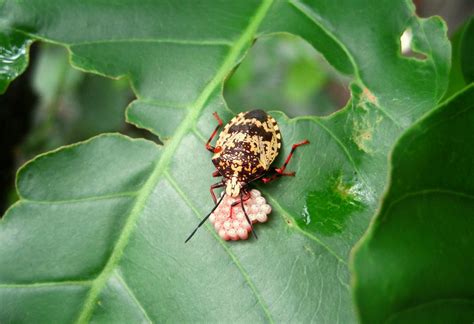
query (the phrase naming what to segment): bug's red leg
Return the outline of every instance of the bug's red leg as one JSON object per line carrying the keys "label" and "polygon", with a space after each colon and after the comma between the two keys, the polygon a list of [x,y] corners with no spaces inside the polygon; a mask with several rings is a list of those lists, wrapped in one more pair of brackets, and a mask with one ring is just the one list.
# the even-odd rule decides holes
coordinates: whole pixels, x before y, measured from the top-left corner
{"label": "bug's red leg", "polygon": [[217,203],[217,199],[215,193],[214,194],[214,189],[220,188],[225,186],[226,185],[222,182],[218,182],[220,183],[216,183],[210,186],[210,192],[213,200],[215,204]]}
{"label": "bug's red leg", "polygon": [[212,177],[217,177],[221,176],[221,175],[217,169],[216,172],[215,170],[212,174]]}
{"label": "bug's red leg", "polygon": [[295,176],[296,172],[284,172],[295,151],[297,147],[307,144],[309,144],[309,140],[305,140],[298,143],[294,144],[293,144],[292,148],[283,165],[281,168],[275,168],[274,171],[277,174],[274,174],[269,177],[265,177],[261,179],[264,183],[267,183],[272,181],[281,176]]}
{"label": "bug's red leg", "polygon": [[220,118],[217,113],[218,112],[214,112],[213,115],[216,119],[218,122],[218,124],[211,135],[209,139],[205,145],[206,149],[210,151],[210,152],[217,153],[215,150],[219,148],[216,148],[210,145],[210,143],[217,133],[219,129],[223,124],[222,120]]}
{"label": "bug's red leg", "polygon": [[276,178],[277,180],[278,174],[274,174],[269,177],[265,177],[261,178],[261,181],[264,183],[268,183],[275,180]]}
{"label": "bug's red leg", "polygon": [[278,174],[283,175],[287,175],[294,176],[295,174],[294,172],[288,173],[290,174],[285,174],[284,171],[286,168],[286,167],[291,159],[297,147],[304,145],[309,144],[309,140],[305,140],[298,143],[294,144],[293,145],[289,155],[287,157],[285,161],[285,162],[281,168],[276,168],[275,170]]}
{"label": "bug's red leg", "polygon": [[250,197],[250,195],[248,194],[244,197],[241,191],[240,196],[240,200],[231,204],[230,212],[232,213],[232,211],[233,207],[240,203],[241,205],[242,210],[246,218],[246,219],[250,226],[255,239],[258,239],[257,235],[254,229],[251,221],[245,209],[243,202],[249,199]]}
{"label": "bug's red leg", "polygon": [[296,174],[296,172],[287,172],[279,173],[277,170],[277,168],[275,168],[270,172],[275,172],[271,175],[272,176],[260,178],[263,183],[268,183],[275,180],[280,177],[283,176],[295,176]]}

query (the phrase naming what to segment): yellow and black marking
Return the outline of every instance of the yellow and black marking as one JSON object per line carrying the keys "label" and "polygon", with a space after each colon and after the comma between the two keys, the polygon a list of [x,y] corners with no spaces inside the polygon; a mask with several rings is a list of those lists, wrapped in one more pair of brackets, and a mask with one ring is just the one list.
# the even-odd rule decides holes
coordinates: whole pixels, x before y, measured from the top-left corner
{"label": "yellow and black marking", "polygon": [[217,169],[222,176],[239,187],[261,177],[269,170],[270,166],[280,151],[281,145],[281,134],[279,128],[275,119],[262,110],[255,110],[247,112],[240,113],[231,120],[224,128],[220,134],[216,144],[216,150],[212,160]]}
{"label": "yellow and black marking", "polygon": [[[216,135],[223,123],[216,112],[214,116],[218,123],[206,144],[206,149],[214,153],[212,160],[217,170],[213,174],[214,178],[221,175],[224,179],[210,186],[210,192],[215,205],[209,214],[205,216],[184,242],[188,242],[221,203],[226,196],[240,198],[231,204],[230,209],[240,203],[243,212],[254,236],[257,237],[245,208],[244,203],[250,196],[248,184],[257,179],[267,183],[281,176],[294,176],[296,172],[284,172],[296,148],[309,143],[308,139],[293,145],[290,153],[281,168],[270,168],[272,163],[280,152],[281,146],[281,134],[275,119],[262,110],[254,110],[248,112],[240,113],[228,123],[220,134],[215,147],[211,146],[211,141]],[[225,187],[225,193],[217,200],[214,189]]]}

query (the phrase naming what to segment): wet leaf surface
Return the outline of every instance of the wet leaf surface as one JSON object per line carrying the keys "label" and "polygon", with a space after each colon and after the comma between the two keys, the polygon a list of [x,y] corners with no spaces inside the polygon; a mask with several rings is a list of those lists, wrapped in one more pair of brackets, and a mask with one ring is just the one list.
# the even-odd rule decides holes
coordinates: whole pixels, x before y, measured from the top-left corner
{"label": "wet leaf surface", "polygon": [[6,30],[2,30],[0,27],[0,94],[5,92],[11,80],[15,79],[20,74],[23,72],[27,65],[27,57],[26,55],[27,49],[31,41],[26,35],[17,32]]}

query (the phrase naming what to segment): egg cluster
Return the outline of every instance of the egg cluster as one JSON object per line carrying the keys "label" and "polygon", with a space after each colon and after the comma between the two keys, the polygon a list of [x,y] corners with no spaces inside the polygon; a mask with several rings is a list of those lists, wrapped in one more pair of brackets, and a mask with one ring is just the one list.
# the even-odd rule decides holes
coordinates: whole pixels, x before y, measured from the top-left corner
{"label": "egg cluster", "polygon": [[[241,206],[239,198],[234,198],[226,196],[214,212],[210,215],[209,219],[221,238],[225,240],[247,240],[252,229],[246,218]],[[257,189],[251,189],[249,198],[242,203],[252,224],[265,222],[269,219],[267,215],[271,213],[271,206],[267,204],[265,199]],[[232,207],[234,202],[239,202],[239,203]]]}

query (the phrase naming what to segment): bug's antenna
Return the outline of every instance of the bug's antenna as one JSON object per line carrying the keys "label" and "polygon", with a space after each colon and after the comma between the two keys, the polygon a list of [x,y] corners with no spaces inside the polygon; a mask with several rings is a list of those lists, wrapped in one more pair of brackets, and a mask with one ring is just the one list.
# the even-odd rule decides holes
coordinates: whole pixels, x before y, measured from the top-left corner
{"label": "bug's antenna", "polygon": [[253,236],[254,234],[255,239],[258,239],[257,235],[254,229],[247,213],[244,206],[243,201],[242,191],[240,191],[240,201],[243,212],[252,230]]}
{"label": "bug's antenna", "polygon": [[209,214],[201,220],[201,221],[198,225],[188,237],[185,241],[186,244],[193,236],[196,232],[205,222],[219,205],[221,203],[225,196],[225,194],[224,193],[217,203],[213,208]]}

